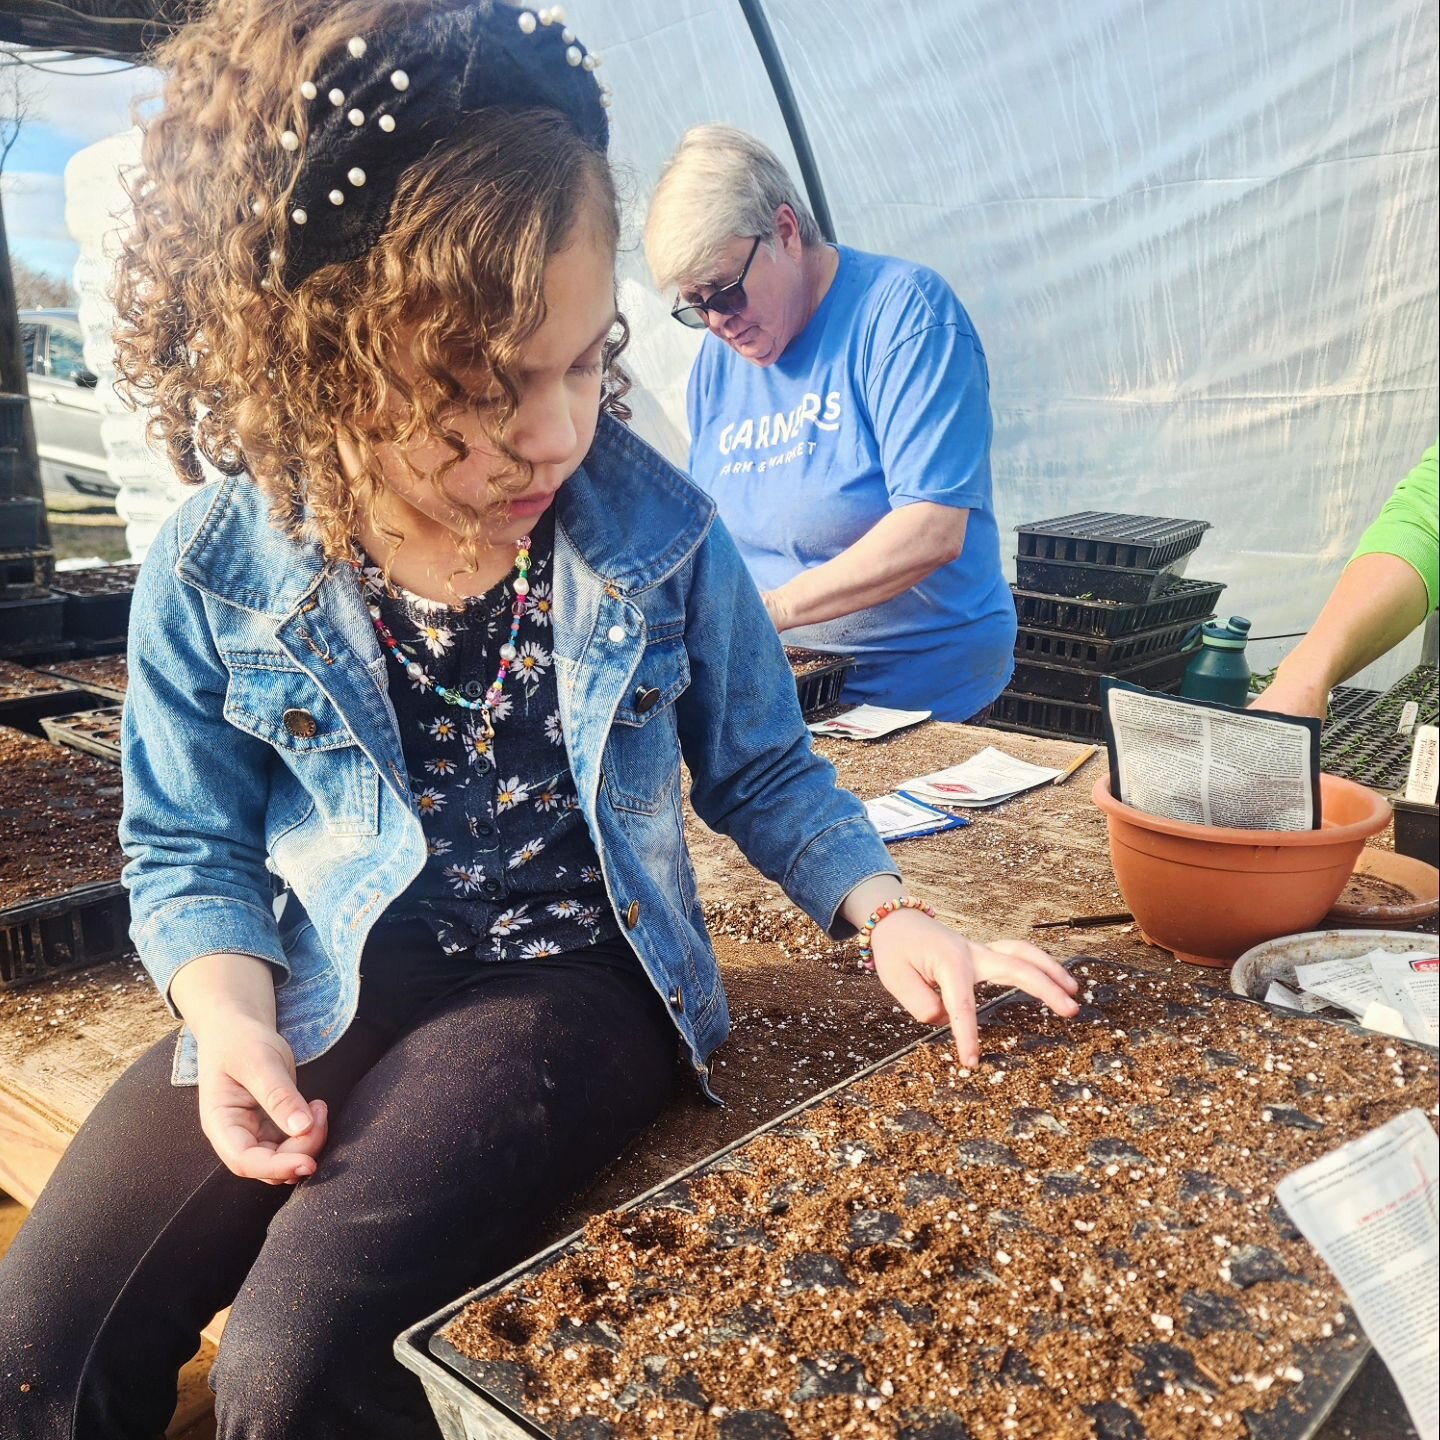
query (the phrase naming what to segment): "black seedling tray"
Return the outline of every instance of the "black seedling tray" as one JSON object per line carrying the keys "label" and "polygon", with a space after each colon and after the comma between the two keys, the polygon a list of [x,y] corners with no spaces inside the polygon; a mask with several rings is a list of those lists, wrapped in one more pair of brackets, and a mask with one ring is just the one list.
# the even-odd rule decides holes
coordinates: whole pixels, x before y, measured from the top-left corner
{"label": "black seedling tray", "polygon": [[67,597],[65,635],[79,644],[123,642],[127,632],[130,607],[139,565],[128,563],[64,573],[56,579],[54,588]]}
{"label": "black seedling tray", "polygon": [[[455,1349],[443,1333],[466,1307],[509,1291],[520,1292],[527,1281],[587,1247],[582,1229],[404,1331],[393,1345],[397,1360],[419,1377],[431,1402],[443,1440],[607,1440],[614,1432],[606,1420],[583,1415],[548,1426],[527,1413],[525,1369],[510,1361],[477,1361]],[[1304,1373],[1279,1402],[1257,1416],[1249,1429],[1258,1440],[1314,1440],[1371,1352],[1347,1306],[1345,1320],[1333,1340],[1297,1348],[1295,1359]],[[695,1211],[689,1183],[709,1173],[749,1169],[745,1148],[765,1136],[805,1134],[805,1113],[844,1095],[863,1080],[898,1063],[922,1046],[949,1043],[949,1029],[936,1030],[789,1110],[618,1208],[622,1215],[636,1214],[638,1227],[676,1211]],[[1094,1007],[1120,1002],[1134,982],[1152,978],[1111,961],[1082,957],[1090,990],[1092,1021],[1108,1019]],[[905,1427],[896,1433],[919,1440],[944,1440],[967,1433],[952,1412],[909,1410],[885,1418]],[[735,1411],[716,1429],[721,1436],[760,1440],[793,1434],[776,1412]],[[770,1337],[774,1321],[742,1309],[726,1314],[718,1296],[712,1322],[732,1332],[726,1338]],[[1237,1006],[1294,1019],[1294,1015],[1232,993],[1193,986],[1196,1006]],[[576,1328],[573,1343],[620,1352],[624,1337],[600,1323]],[[981,1027],[993,1025],[1008,1010],[1038,1003],[1012,990],[977,1009]],[[1114,1440],[1139,1440],[1146,1432],[1132,1412],[1122,1409],[1113,1428],[1097,1424],[1097,1433]],[[812,1367],[818,1377],[827,1369],[842,1383],[861,1363],[832,1349]],[[1153,1358],[1166,1365],[1193,1358],[1185,1351],[1182,1331]],[[864,1145],[862,1122],[871,1104],[861,1093],[849,1100],[857,1108],[857,1145]],[[748,1243],[743,1210],[728,1231],[737,1246]],[[691,1331],[675,1345],[675,1352],[705,1341]],[[861,1393],[847,1388],[826,1389],[817,1385],[816,1395]],[[657,1367],[654,1393],[660,1393],[665,1364]],[[1021,1372],[1009,1384],[1039,1383]],[[1220,1178],[1198,1170],[1198,1179],[1221,1184]],[[1003,1402],[1003,1380],[997,1388],[997,1413]],[[908,1323],[903,1300],[895,1312]],[[815,1288],[835,1283],[828,1274]]]}
{"label": "black seedling tray", "polygon": [[1394,818],[1394,842],[1396,852],[1434,865],[1440,855],[1440,806],[1434,803],[1416,802],[1397,797],[1393,802]]}
{"label": "black seedling tray", "polygon": [[123,706],[104,706],[93,710],[47,717],[40,722],[45,736],[53,742],[94,755],[108,761],[119,763],[121,755],[121,729]]}
{"label": "black seedling tray", "polygon": [[1420,665],[1385,692],[1342,686],[1332,692],[1329,712],[1321,737],[1321,769],[1382,791],[1400,790],[1406,784],[1414,741],[1413,729],[1401,734],[1399,726],[1406,703],[1414,700],[1418,708],[1415,725],[1435,724],[1440,713],[1440,698],[1436,667]]}
{"label": "black seedling tray", "polygon": [[837,701],[855,665],[853,657],[836,655],[830,663],[795,678],[798,699],[803,716],[808,719]]}
{"label": "black seedling tray", "polygon": [[1011,690],[1031,696],[1068,701],[1087,706],[1099,704],[1101,674],[1110,674],[1149,689],[1169,692],[1178,689],[1190,659],[1190,654],[1174,651],[1169,654],[1149,656],[1125,666],[1093,670],[1065,664],[1049,664],[1030,661],[1017,662],[1010,684]]}
{"label": "black seedling tray", "polygon": [[1172,568],[1144,570],[1069,561],[1048,560],[1018,556],[1017,561],[1017,586],[1023,590],[1055,596],[1114,601],[1123,603],[1142,604],[1152,601],[1172,578],[1177,578],[1183,573],[1184,559]]}
{"label": "black seedling tray", "polygon": [[1022,586],[1012,586],[1019,624],[1028,628],[1109,639],[1171,625],[1200,623],[1214,614],[1216,601],[1225,587],[1223,583],[1173,577],[1153,599],[1138,603],[1120,603],[1097,599],[1085,599],[1033,592]]}
{"label": "black seedling tray", "polygon": [[40,499],[29,497],[0,498],[0,551],[13,551],[31,549],[40,546],[44,519],[44,505]]}
{"label": "black seedling tray", "polygon": [[1015,652],[1017,660],[1053,664],[1067,664],[1094,671],[1114,672],[1115,667],[1136,663],[1146,658],[1176,651],[1195,623],[1187,620],[1111,639],[1024,628],[1018,631]]}
{"label": "black seedling tray", "polygon": [[1006,690],[996,698],[986,723],[993,728],[1046,738],[1087,741],[1103,739],[1103,713],[1099,706],[1060,701]]}
{"label": "black seedling tray", "polygon": [[30,691],[22,681],[13,685],[0,675],[0,724],[38,736],[42,734],[41,720],[45,717],[97,707],[102,703],[100,698],[67,681],[62,682],[64,689]]}
{"label": "black seedling tray", "polygon": [[1210,522],[1088,511],[1018,526],[1017,556],[1153,571],[1164,570],[1180,561],[1197,548]]}
{"label": "black seedling tray", "polygon": [[28,654],[59,648],[62,643],[65,602],[63,597],[52,595],[20,600],[0,600],[0,657]]}
{"label": "black seedling tray", "polygon": [[29,599],[47,595],[54,573],[54,556],[52,550],[39,548],[7,550],[0,546],[0,600]]}
{"label": "black seedling tray", "polygon": [[36,900],[0,910],[0,989],[6,989],[118,958],[128,950],[129,905],[127,892],[118,881],[104,881],[74,889],[57,897]]}

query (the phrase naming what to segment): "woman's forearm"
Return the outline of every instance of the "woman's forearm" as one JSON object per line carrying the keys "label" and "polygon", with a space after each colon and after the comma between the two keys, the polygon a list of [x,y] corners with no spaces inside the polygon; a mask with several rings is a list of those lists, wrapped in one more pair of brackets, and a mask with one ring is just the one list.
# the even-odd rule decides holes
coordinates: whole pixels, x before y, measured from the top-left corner
{"label": "woman's forearm", "polygon": [[831,620],[879,605],[916,586],[935,570],[955,560],[962,552],[970,511],[922,501],[890,512],[852,545],[832,559],[803,573],[765,595],[766,606],[777,629],[782,631]]}
{"label": "woman's forearm", "polygon": [[173,977],[169,992],[171,1001],[192,1030],[197,1032],[236,1013],[275,1026],[276,1008],[273,973],[269,964],[250,955],[217,953],[200,957],[183,966]]}
{"label": "woman's forearm", "polygon": [[1346,568],[1308,634],[1280,665],[1272,688],[1277,694],[1313,693],[1321,706],[1330,689],[1346,680],[1395,646],[1427,617],[1428,596],[1424,580],[1408,562],[1394,555],[1374,553],[1360,556]]}

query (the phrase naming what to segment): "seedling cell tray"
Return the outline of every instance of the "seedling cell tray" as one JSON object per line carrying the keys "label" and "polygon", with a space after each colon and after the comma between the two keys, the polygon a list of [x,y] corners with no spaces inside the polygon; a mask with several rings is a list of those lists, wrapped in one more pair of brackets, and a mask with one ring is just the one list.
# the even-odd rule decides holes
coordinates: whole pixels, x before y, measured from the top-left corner
{"label": "seedling cell tray", "polygon": [[1054,664],[1071,664],[1088,670],[1114,673],[1116,667],[1138,662],[1146,658],[1176,651],[1193,627],[1193,622],[1182,621],[1112,639],[1026,628],[1018,631],[1015,652],[1017,660]]}
{"label": "seedling cell tray", "polygon": [[[1370,1352],[1331,1274],[1272,1198],[1277,1178],[1433,1095],[1434,1052],[1373,1037],[1343,1022],[1302,1018],[1193,982],[1087,959],[1073,963],[1084,983],[1081,1015],[1065,1025],[1014,991],[980,1008],[987,1058],[974,1076],[955,1067],[947,1032],[935,1032],[763,1126],[403,1332],[394,1351],[425,1385],[445,1440],[616,1440],[683,1433],[698,1440],[817,1440],[839,1432],[935,1440],[975,1433],[976,1416],[1017,1415],[1017,1432],[1065,1440],[1189,1434],[1192,1419],[1225,1440],[1313,1440]],[[826,1254],[803,1248],[828,1235]]]}
{"label": "seedling cell tray", "polygon": [[125,699],[128,686],[128,666],[124,653],[111,656],[70,660],[44,667],[43,673],[58,677],[98,695],[121,702]]}
{"label": "seedling cell tray", "polygon": [[1434,803],[1416,802],[1398,798],[1393,801],[1394,817],[1394,839],[1397,852],[1433,865],[1440,856],[1440,806]]}
{"label": "seedling cell tray", "polygon": [[1210,522],[1089,511],[1019,526],[1018,556],[1148,570],[1163,570],[1186,558],[1198,546]]}
{"label": "seedling cell tray", "polygon": [[1005,690],[996,699],[986,723],[993,728],[1046,738],[1087,741],[1103,739],[1102,711],[1099,706],[1067,702]]}
{"label": "seedling cell tray", "polygon": [[40,735],[43,717],[96,707],[101,701],[69,681],[27,669],[11,662],[0,659],[0,725]]}
{"label": "seedling cell tray", "polygon": [[122,564],[64,573],[56,579],[55,589],[68,597],[65,624],[67,637],[81,643],[124,641],[138,566],[134,564]]}
{"label": "seedling cell tray", "polygon": [[1109,639],[1185,622],[1196,624],[1212,616],[1224,583],[1173,577],[1152,600],[1139,603],[1121,603],[1099,599],[1086,599],[1035,592],[1022,586],[1012,587],[1020,625],[1029,628]]}
{"label": "seedling cell tray", "polygon": [[107,706],[88,711],[49,717],[40,721],[45,736],[53,742],[117,763],[121,757],[121,729],[123,706]]}
{"label": "seedling cell tray", "polygon": [[10,549],[0,546],[0,601],[36,598],[47,594],[54,574],[54,552],[48,548]]}
{"label": "seedling cell tray", "polygon": [[7,989],[119,958],[128,951],[129,901],[123,885],[114,881],[91,884],[52,898],[41,899],[0,910],[0,988]]}
{"label": "seedling cell tray", "polygon": [[1017,692],[1089,705],[1099,705],[1101,674],[1110,674],[1152,690],[1172,691],[1178,687],[1191,657],[1177,650],[1167,654],[1147,656],[1128,665],[1104,667],[1098,670],[1072,665],[1017,661],[1010,687]]}
{"label": "seedling cell tray", "polygon": [[1124,603],[1141,604],[1151,602],[1173,579],[1182,577],[1185,560],[1173,567],[1153,570],[1142,570],[1072,561],[1046,560],[1017,556],[1017,586],[1023,590],[1055,596],[1114,601]]}
{"label": "seedling cell tray", "polygon": [[786,646],[785,651],[795,677],[800,708],[807,719],[838,701],[855,663],[853,657],[833,655],[800,647]]}
{"label": "seedling cell tray", "polygon": [[[1321,769],[1387,793],[1404,788],[1408,774],[1416,725],[1435,724],[1440,713],[1440,696],[1436,666],[1420,665],[1385,692],[1342,686],[1332,692],[1329,714],[1321,735]],[[1413,723],[1402,731],[1401,723],[1409,703],[1416,705]],[[1421,857],[1433,861],[1433,854]]]}

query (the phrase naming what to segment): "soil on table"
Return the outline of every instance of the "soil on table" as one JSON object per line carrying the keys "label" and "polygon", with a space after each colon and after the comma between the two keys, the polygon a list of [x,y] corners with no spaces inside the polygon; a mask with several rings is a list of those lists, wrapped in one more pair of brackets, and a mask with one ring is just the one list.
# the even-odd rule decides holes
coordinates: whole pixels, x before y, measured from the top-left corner
{"label": "soil on table", "polygon": [[100,686],[106,690],[124,692],[128,686],[128,665],[125,655],[116,655],[53,663],[46,667],[48,671],[84,686]]}
{"label": "soil on table", "polygon": [[57,576],[51,587],[68,595],[85,596],[107,596],[124,594],[134,589],[139,568],[138,563],[123,563],[113,565],[70,571]]}
{"label": "soil on table", "polygon": [[7,842],[0,850],[0,909],[60,894],[89,883],[118,879],[124,860],[116,835],[122,804],[121,774],[113,764],[0,725],[0,824]]}
{"label": "soil on table", "polygon": [[0,702],[26,699],[38,695],[62,692],[74,688],[68,681],[53,676],[42,674],[11,662],[0,660]]}
{"label": "soil on table", "polygon": [[823,670],[832,669],[838,664],[852,663],[846,657],[795,646],[785,646],[785,652],[793,674],[799,679]]}
{"label": "soil on table", "polygon": [[1331,1274],[1273,1199],[1277,1179],[1413,1106],[1435,1117],[1437,1062],[1428,1052],[1222,999],[1193,982],[1081,963],[1086,1005],[1078,1021],[1063,1023],[1030,1002],[1002,1008],[986,1033],[987,1059],[975,1073],[959,1068],[949,1044],[931,1042],[745,1145],[637,1210],[598,1215],[559,1261],[464,1311],[445,1333],[493,1392],[564,1440],[654,1436],[740,1440],[845,1436],[988,1440],[1186,1440],[1201,1435],[1243,1440],[1292,1407],[1321,1351],[1334,1360],[1361,1342]]}

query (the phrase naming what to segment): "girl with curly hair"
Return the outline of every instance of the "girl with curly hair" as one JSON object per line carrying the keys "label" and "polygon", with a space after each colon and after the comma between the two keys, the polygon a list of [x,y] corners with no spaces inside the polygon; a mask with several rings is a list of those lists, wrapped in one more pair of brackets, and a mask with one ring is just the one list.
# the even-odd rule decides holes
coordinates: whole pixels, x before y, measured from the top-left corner
{"label": "girl with curly hair", "polygon": [[165,106],[148,125],[118,286],[121,373],[186,477],[219,470],[169,521],[142,569],[133,607],[122,832],[136,950],[184,1027],[125,1072],[78,1135],[0,1269],[0,1432],[12,1440],[159,1436],[203,1324],[232,1306],[212,1378],[221,1437],[389,1439],[435,1434],[421,1389],[390,1357],[397,1331],[530,1252],[559,1208],[651,1121],[669,1094],[677,1052],[709,1096],[709,1058],[729,1030],[726,1005],[682,836],[681,761],[690,767],[692,805],[837,939],[862,929],[883,985],[922,1022],[953,1018],[962,1062],[977,1059],[973,982],[1014,982],[1068,1015],[1075,985],[1032,946],[969,944],[912,901],[862,808],[811,750],[776,631],[710,501],[625,428],[613,272],[619,216],[606,156],[608,94],[560,11],[380,0],[215,0],[164,47]]}

